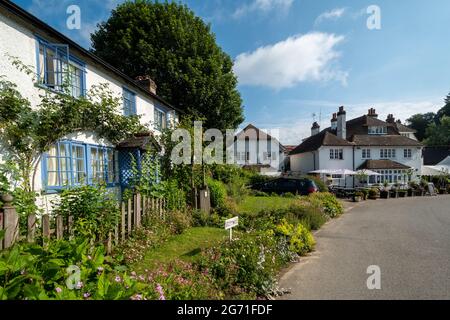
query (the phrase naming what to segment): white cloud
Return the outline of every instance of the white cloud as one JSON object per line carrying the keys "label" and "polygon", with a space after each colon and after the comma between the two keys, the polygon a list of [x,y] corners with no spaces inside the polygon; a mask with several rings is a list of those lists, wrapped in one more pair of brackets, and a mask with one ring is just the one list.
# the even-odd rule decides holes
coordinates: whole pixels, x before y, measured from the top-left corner
{"label": "white cloud", "polygon": [[259,12],[268,12],[272,10],[277,10],[282,12],[286,12],[291,6],[294,0],[252,0],[252,3],[247,3],[237,8],[233,14],[233,18],[240,18],[250,13]]}
{"label": "white cloud", "polygon": [[289,88],[301,82],[310,81],[322,81],[337,80],[346,85],[346,81],[348,74],[334,65],[334,63],[340,55],[336,50],[336,46],[344,40],[344,36],[338,36],[331,34],[315,32],[302,35],[297,35],[275,44],[259,48],[252,52],[243,53],[237,56],[235,64],[234,70],[238,77],[240,85],[249,85],[270,87],[276,89]]}
{"label": "white cloud", "polygon": [[335,9],[323,13],[319,15],[315,21],[315,25],[319,24],[325,20],[336,20],[342,17],[346,11],[346,8],[335,8]]}

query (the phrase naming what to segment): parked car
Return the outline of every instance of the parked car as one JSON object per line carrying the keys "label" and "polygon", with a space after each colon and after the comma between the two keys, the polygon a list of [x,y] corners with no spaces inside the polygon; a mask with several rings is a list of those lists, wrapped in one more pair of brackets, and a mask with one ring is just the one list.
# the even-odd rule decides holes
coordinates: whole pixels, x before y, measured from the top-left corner
{"label": "parked car", "polygon": [[252,189],[261,191],[267,193],[271,193],[282,194],[289,193],[301,195],[308,195],[319,191],[318,187],[313,180],[306,178],[279,178],[266,182],[261,183],[251,186]]}

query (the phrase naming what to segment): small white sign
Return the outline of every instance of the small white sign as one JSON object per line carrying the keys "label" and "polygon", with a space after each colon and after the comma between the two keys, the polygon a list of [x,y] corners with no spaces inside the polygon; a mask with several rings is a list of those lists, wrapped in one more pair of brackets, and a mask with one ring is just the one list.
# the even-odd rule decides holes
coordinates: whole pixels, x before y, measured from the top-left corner
{"label": "small white sign", "polygon": [[238,226],[239,219],[238,217],[234,217],[234,218],[226,220],[225,223],[225,230],[228,230],[234,227]]}

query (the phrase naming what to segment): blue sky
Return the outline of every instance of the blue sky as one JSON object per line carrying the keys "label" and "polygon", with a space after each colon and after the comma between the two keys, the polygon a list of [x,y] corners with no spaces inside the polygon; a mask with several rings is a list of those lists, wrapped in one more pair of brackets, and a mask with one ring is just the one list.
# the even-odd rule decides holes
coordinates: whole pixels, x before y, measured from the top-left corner
{"label": "blue sky", "polygon": [[[262,128],[279,128],[282,143],[296,144],[309,134],[313,118],[324,127],[328,126],[331,115],[341,104],[347,107],[349,117],[362,115],[371,107],[375,107],[383,120],[389,112],[403,121],[413,113],[435,111],[443,106],[443,98],[450,90],[450,27],[450,0],[434,0],[431,5],[425,0],[339,0],[316,1],[311,0],[185,0],[189,7],[210,24],[219,44],[235,61],[235,71],[239,78],[239,88],[244,101],[246,121]],[[107,19],[109,12],[122,0],[14,0],[21,6],[82,45],[89,47],[89,36],[98,22]],[[82,21],[81,30],[67,30],[66,25],[66,9],[72,3],[81,7]],[[367,8],[371,5],[378,5],[381,13],[381,30],[370,30],[367,26]]]}

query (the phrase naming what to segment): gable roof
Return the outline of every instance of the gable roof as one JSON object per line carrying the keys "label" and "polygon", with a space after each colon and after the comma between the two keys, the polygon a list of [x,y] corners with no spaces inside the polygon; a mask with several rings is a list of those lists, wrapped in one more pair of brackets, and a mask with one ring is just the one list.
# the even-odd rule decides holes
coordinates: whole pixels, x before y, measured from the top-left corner
{"label": "gable roof", "polygon": [[381,120],[375,117],[373,117],[366,115],[364,115],[357,118],[352,119],[347,122],[347,129],[346,127],[347,135],[347,139],[350,139],[354,135],[360,134],[361,135],[367,134],[367,127],[376,126],[383,126],[387,127],[387,134],[392,135],[399,134],[396,127],[392,124]]}
{"label": "gable roof", "polygon": [[67,44],[83,55],[102,66],[106,70],[112,73],[116,76],[123,79],[128,85],[132,86],[135,90],[139,91],[152,98],[153,98],[162,104],[179,112],[183,113],[183,111],[173,106],[164,99],[160,97],[141,85],[135,80],[92,53],[61,33],[44,22],[12,2],[8,0],[0,0],[0,7],[11,13],[12,15],[16,16],[40,30],[44,31],[62,43]]}
{"label": "gable roof", "polygon": [[355,145],[360,146],[415,146],[419,147],[423,145],[415,140],[404,136],[398,135],[369,135],[355,135],[350,139]]}
{"label": "gable roof", "polygon": [[235,140],[242,138],[250,137],[249,138],[251,141],[253,137],[246,136],[246,132],[250,130],[254,130],[256,134],[256,139],[259,140],[269,140],[276,141],[279,145],[281,150],[284,150],[285,148],[278,140],[262,130],[258,128],[252,124],[249,124],[235,136]]}
{"label": "gable roof", "polygon": [[352,146],[352,143],[344,139],[339,138],[335,134],[331,133],[329,129],[325,129],[319,133],[306,139],[298,146],[294,150],[289,153],[292,155],[318,150],[321,146]]}
{"label": "gable roof", "polygon": [[400,123],[396,122],[395,125],[398,131],[401,132],[415,133],[418,131],[416,130],[411,128]]}
{"label": "gable roof", "polygon": [[392,160],[366,160],[363,164],[358,167],[357,170],[361,170],[366,169],[370,170],[377,169],[410,169],[410,167]]}

